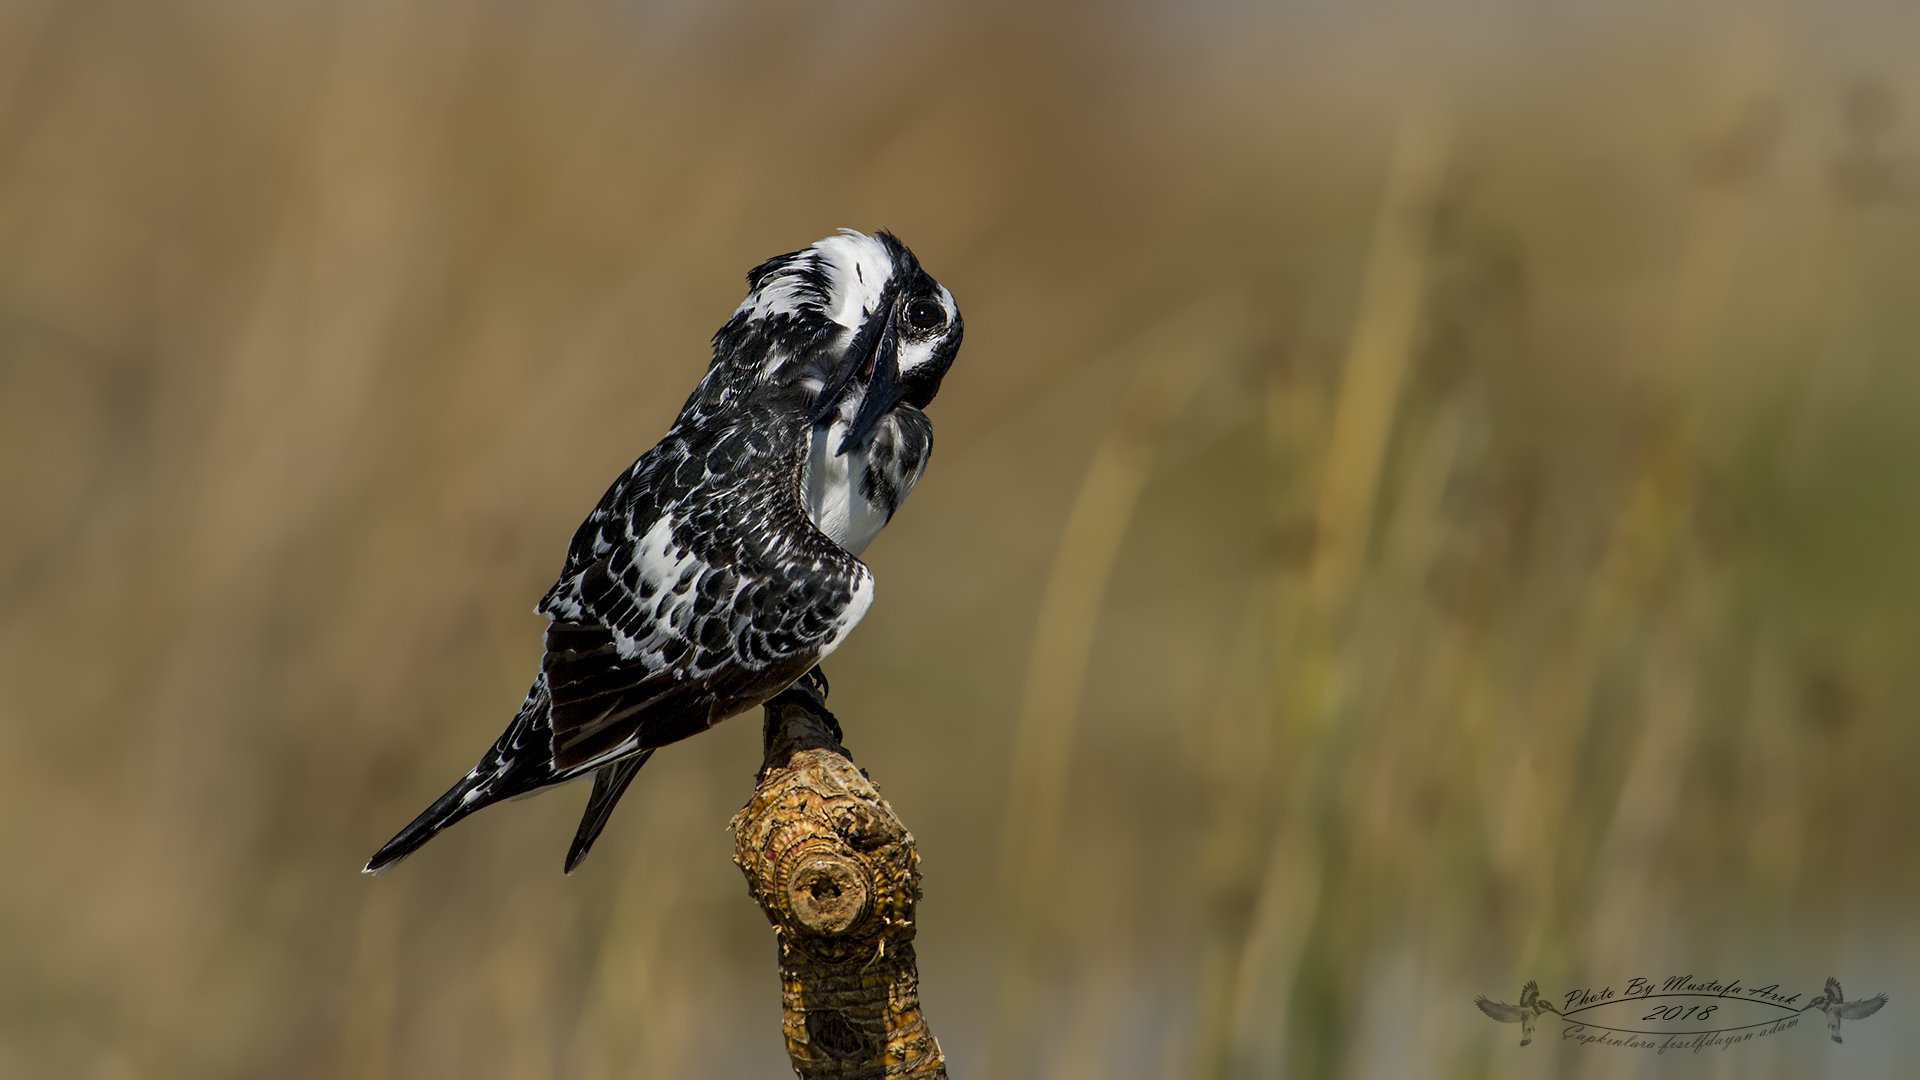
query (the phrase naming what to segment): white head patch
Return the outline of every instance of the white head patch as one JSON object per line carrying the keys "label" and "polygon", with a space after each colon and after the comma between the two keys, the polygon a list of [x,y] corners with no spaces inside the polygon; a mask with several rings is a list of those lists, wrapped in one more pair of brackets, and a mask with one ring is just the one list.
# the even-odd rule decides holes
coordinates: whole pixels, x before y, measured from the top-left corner
{"label": "white head patch", "polygon": [[[744,299],[735,312],[757,320],[809,310],[819,312],[844,327],[857,330],[865,314],[877,307],[885,286],[894,271],[893,259],[882,242],[853,230],[843,230],[837,235],[825,238],[799,253],[799,257],[761,281],[758,287]],[[818,271],[827,281],[824,297],[816,281],[808,271]]]}
{"label": "white head patch", "polygon": [[842,229],[839,235],[825,238],[812,245],[831,282],[829,301],[835,305],[826,313],[832,320],[849,329],[857,329],[866,314],[877,308],[884,288],[894,269],[892,257],[881,242],[855,231]]}

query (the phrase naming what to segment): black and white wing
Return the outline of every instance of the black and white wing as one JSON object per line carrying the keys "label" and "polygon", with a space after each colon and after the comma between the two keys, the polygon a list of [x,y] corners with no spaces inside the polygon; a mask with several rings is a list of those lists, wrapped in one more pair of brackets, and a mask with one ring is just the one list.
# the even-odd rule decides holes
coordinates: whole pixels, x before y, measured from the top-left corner
{"label": "black and white wing", "polygon": [[813,527],[798,496],[802,438],[750,417],[702,438],[673,432],[616,482],[574,537],[564,574],[538,607],[550,619],[541,671],[514,720],[475,768],[373,857],[367,870],[383,871],[459,819],[487,805],[596,772],[594,791],[568,857],[568,868],[578,865],[648,752],[705,729],[780,692],[838,646],[871,605],[874,581],[866,566]]}
{"label": "black and white wing", "polygon": [[1888,1003],[1888,996],[1883,993],[1873,997],[1845,1003],[1833,1007],[1834,1013],[1845,1020],[1858,1020],[1872,1016]]}
{"label": "black and white wing", "polygon": [[1504,1023],[1517,1023],[1531,1014],[1529,1010],[1502,1002],[1496,1002],[1484,997],[1476,997],[1475,1003],[1487,1016]]}
{"label": "black and white wing", "polygon": [[766,524],[743,535],[696,514],[668,513],[654,520],[641,535],[622,540],[551,594],[542,609],[551,616],[541,674],[550,697],[551,767],[557,782],[624,756],[684,739],[781,691],[840,643],[872,603],[873,578],[864,565],[821,536],[802,516],[788,534]]}

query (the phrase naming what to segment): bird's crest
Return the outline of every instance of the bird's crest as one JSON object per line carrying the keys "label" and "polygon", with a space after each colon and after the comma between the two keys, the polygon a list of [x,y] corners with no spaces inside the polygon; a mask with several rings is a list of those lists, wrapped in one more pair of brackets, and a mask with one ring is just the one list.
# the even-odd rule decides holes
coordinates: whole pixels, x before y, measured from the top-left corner
{"label": "bird's crest", "polygon": [[893,235],[883,229],[872,236],[845,229],[802,249],[767,260],[748,273],[749,293],[734,312],[734,321],[779,323],[826,320],[846,329],[858,329],[867,315],[879,309],[887,284],[901,273],[918,269],[912,255]]}

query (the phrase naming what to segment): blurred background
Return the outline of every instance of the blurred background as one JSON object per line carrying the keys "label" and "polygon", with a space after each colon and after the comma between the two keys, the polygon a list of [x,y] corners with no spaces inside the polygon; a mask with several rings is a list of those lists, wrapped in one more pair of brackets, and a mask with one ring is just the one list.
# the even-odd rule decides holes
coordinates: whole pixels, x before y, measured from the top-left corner
{"label": "blurred background", "polygon": [[[1026,3],[13,0],[0,5],[0,994],[0,1076],[93,1078],[770,1077],[785,1075],[772,935],[743,889],[725,828],[760,763],[757,713],[657,755],[578,875],[559,873],[584,788],[486,811],[379,880],[356,873],[367,855],[474,762],[517,707],[540,654],[536,602],[603,487],[666,429],[757,262],[843,227],[895,229],[963,304],[969,341],[937,404],[938,449],[924,483],[871,553],[879,602],[828,667],[848,742],[918,837],[926,879],[918,944],[926,1012],[958,1078],[1910,1075],[1920,1033],[1920,725],[1920,8],[1883,2]],[[1549,994],[1675,973],[1894,998],[1834,1047],[1819,1022],[1724,1054],[1658,1057],[1563,1045],[1552,1022],[1530,1048],[1473,1008],[1537,978]]]}

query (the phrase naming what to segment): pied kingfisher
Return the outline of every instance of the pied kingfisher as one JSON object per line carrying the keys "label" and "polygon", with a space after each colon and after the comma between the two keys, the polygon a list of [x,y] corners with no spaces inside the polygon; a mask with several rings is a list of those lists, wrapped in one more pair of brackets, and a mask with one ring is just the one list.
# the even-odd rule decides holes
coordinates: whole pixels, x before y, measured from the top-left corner
{"label": "pied kingfisher", "polygon": [[1817,1008],[1827,1014],[1830,1038],[1835,1044],[1844,1042],[1840,1033],[1843,1020],[1860,1020],[1874,1015],[1889,1001],[1888,996],[1884,993],[1871,997],[1848,1002],[1836,978],[1829,976],[1825,984],[1824,993],[1813,998],[1806,1008]]}
{"label": "pied kingfisher", "polygon": [[1521,1024],[1521,1040],[1519,1045],[1523,1047],[1529,1045],[1533,1038],[1536,1018],[1546,1012],[1555,1011],[1550,1002],[1540,996],[1536,982],[1531,980],[1524,985],[1519,1006],[1491,1001],[1483,996],[1475,998],[1475,1004],[1488,1016],[1501,1022],[1517,1022]]}
{"label": "pied kingfisher", "polygon": [[925,413],[962,343],[963,321],[952,297],[893,235],[844,231],[750,270],[748,295],[714,337],[711,365],[665,436],[614,482],[571,540],[563,572],[535,609],[549,619],[541,668],[515,718],[477,766],[370,858],[365,871],[382,872],[461,818],[489,804],[593,774],[592,793],[564,864],[570,874],[585,856],[623,792],[653,751],[758,705],[794,683],[840,645],[872,604],[875,578],[858,558],[923,474],[931,451],[932,426]]}

